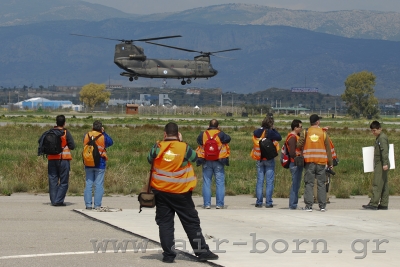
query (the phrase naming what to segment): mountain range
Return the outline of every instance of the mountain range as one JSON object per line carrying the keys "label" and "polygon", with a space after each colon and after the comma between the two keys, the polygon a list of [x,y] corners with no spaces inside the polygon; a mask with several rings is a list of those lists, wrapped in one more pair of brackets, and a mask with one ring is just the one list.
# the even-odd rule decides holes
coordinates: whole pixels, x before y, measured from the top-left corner
{"label": "mountain range", "polygon": [[[191,85],[197,87],[219,87],[224,91],[234,91],[238,93],[251,93],[273,87],[283,88],[300,87],[318,87],[320,92],[338,95],[344,91],[344,82],[348,75],[365,70],[373,72],[377,76],[375,89],[377,97],[400,98],[400,45],[400,14],[392,12],[354,11],[319,12],[290,10],[243,4],[231,4],[192,9],[181,12],[146,15],[130,14],[105,6],[74,0],[31,1],[23,0],[12,0],[2,5],[0,12],[0,85],[6,87],[28,85],[83,85],[91,82],[120,84],[134,86],[162,86],[162,80],[140,78],[132,83],[118,74],[122,71],[113,63],[114,45],[119,42],[102,39],[73,36],[71,33],[117,39],[136,39],[181,34],[182,38],[164,40],[159,43],[201,51],[215,51],[238,47],[243,50],[222,54],[235,60],[212,57],[212,66],[219,71],[218,75],[208,80],[194,80]],[[148,58],[177,59],[189,59],[198,54],[137,42],[136,45],[143,47]],[[182,87],[178,80],[168,80],[168,86]]]}

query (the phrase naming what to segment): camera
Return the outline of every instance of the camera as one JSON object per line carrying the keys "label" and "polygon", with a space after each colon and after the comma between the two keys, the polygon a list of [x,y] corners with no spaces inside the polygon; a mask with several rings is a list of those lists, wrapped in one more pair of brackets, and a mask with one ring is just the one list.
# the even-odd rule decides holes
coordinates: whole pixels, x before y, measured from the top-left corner
{"label": "camera", "polygon": [[333,160],[333,166],[337,166],[339,164],[339,160],[340,159],[336,158],[334,159]]}
{"label": "camera", "polygon": [[326,167],[325,172],[330,174],[334,176],[336,174],[332,169],[328,168],[327,169]]}

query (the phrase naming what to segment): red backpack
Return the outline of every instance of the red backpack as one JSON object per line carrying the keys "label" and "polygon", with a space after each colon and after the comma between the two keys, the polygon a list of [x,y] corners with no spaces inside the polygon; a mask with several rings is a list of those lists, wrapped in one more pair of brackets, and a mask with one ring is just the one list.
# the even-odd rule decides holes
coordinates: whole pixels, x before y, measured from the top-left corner
{"label": "red backpack", "polygon": [[285,169],[289,168],[290,162],[291,162],[289,154],[289,150],[287,144],[288,141],[291,136],[294,136],[294,134],[290,134],[286,139],[284,145],[282,147],[281,151],[280,160],[282,167],[287,168]]}
{"label": "red backpack", "polygon": [[207,160],[214,161],[219,159],[219,154],[220,152],[217,141],[215,140],[216,136],[217,138],[218,132],[212,137],[210,135],[208,132],[209,131],[205,131],[206,134],[208,139],[206,141],[204,145],[204,151],[205,159]]}
{"label": "red backpack", "polygon": [[287,148],[286,141],[285,144],[282,146],[280,160],[282,167],[287,168],[285,169],[289,168],[290,163],[290,159],[289,152]]}

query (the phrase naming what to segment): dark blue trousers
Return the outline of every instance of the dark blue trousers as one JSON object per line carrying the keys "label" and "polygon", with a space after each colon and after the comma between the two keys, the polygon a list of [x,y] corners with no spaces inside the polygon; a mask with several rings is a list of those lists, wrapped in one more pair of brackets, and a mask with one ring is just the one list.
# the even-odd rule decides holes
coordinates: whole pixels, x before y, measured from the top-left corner
{"label": "dark blue trousers", "polygon": [[52,205],[59,204],[63,203],[68,189],[69,178],[70,166],[70,160],[48,160],[48,172],[49,190],[50,200]]}

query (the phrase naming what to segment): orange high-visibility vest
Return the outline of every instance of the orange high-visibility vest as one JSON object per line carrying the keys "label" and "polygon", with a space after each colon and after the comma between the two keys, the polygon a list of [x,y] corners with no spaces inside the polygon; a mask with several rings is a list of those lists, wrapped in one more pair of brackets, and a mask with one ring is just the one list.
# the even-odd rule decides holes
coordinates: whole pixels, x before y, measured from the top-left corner
{"label": "orange high-visibility vest", "polygon": [[67,145],[66,134],[66,130],[64,130],[64,135],[61,136],[61,143],[63,150],[60,154],[54,155],[47,155],[47,159],[50,160],[61,160],[59,159],[66,160],[72,160],[72,157],[71,152]]}
{"label": "orange high-visibility vest", "polygon": [[333,143],[329,137],[328,136],[329,140],[330,146],[332,157],[332,159],[337,159],[337,156]]}
{"label": "orange high-visibility vest", "polygon": [[190,161],[185,167],[181,167],[186,153],[187,145],[186,143],[175,141],[161,141],[158,145],[160,152],[154,160],[153,168],[152,170],[151,187],[160,191],[172,193],[185,193],[194,189],[197,183],[197,179]]}
{"label": "orange high-visibility vest", "polygon": [[[219,150],[219,159],[226,158],[230,156],[230,149],[229,144],[223,144],[218,136],[218,134],[215,139],[216,143],[217,142]],[[199,145],[196,150],[197,156],[200,158],[205,158],[204,151],[204,147]],[[211,137],[220,132],[218,129],[210,129],[212,130],[207,130]],[[208,138],[205,132],[203,134],[203,146],[208,139]]]}
{"label": "orange high-visibility vest", "polygon": [[[253,134],[252,139],[253,143],[253,147],[250,153],[250,155],[253,159],[258,160],[260,160],[261,154],[260,148],[259,145],[259,141],[265,137],[267,132],[267,130],[264,130],[264,131],[260,137],[261,138],[256,138]],[[278,153],[279,153],[279,142],[275,141],[273,141],[273,145],[274,144],[276,148]]]}
{"label": "orange high-visibility vest", "polygon": [[310,127],[308,130],[304,147],[303,152],[304,159],[305,163],[313,163],[317,164],[326,165],[328,160],[326,152],[325,141],[326,135],[322,128]]}
{"label": "orange high-visibility vest", "polygon": [[[293,136],[296,138],[296,144],[298,140],[299,140],[300,136],[290,133],[289,133],[287,137],[286,136],[285,144],[288,150],[288,152],[290,152],[289,149],[288,141],[292,135]],[[301,154],[301,148],[297,148],[296,146],[295,152],[296,156],[300,156]],[[294,158],[290,158],[290,161],[293,162],[294,162]]]}
{"label": "orange high-visibility vest", "polygon": [[98,148],[101,157],[105,158],[105,160],[108,160],[108,158],[105,145],[105,138],[103,134],[97,131],[90,131],[85,135],[83,143],[84,147],[89,141],[89,139],[88,135],[91,137],[95,138],[99,135],[101,135],[95,142]]}

